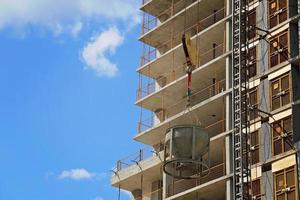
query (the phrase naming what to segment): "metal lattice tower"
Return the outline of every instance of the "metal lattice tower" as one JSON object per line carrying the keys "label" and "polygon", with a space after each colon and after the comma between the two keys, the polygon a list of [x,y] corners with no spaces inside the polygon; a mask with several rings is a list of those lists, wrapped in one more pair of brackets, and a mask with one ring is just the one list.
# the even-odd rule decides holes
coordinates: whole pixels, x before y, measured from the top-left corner
{"label": "metal lattice tower", "polygon": [[233,0],[233,20],[232,24],[233,44],[233,77],[232,81],[233,89],[233,132],[234,136],[233,140],[234,144],[233,148],[234,156],[234,196],[233,194],[235,200],[249,200],[250,198],[249,190],[251,173],[251,169],[249,159],[250,150],[248,128],[248,81],[247,58],[247,35],[248,30],[247,25],[247,0]]}

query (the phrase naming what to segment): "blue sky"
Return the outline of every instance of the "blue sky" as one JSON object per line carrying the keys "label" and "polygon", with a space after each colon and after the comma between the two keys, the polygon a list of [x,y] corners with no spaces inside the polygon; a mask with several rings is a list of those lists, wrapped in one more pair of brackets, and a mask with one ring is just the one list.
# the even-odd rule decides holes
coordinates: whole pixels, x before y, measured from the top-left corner
{"label": "blue sky", "polygon": [[[110,186],[110,170],[117,160],[134,152],[140,148],[140,144],[131,140],[136,133],[136,124],[138,117],[139,109],[134,106],[135,93],[138,82],[135,70],[138,66],[141,46],[137,41],[140,31],[137,8],[140,4],[140,0],[114,0],[110,2],[105,0],[67,0],[62,3],[57,0],[23,0],[21,4],[19,0],[0,0],[0,111],[0,130],[2,136],[0,140],[0,171],[1,175],[0,184],[0,200],[111,200],[117,198],[117,191]],[[122,199],[127,199],[124,193]]]}

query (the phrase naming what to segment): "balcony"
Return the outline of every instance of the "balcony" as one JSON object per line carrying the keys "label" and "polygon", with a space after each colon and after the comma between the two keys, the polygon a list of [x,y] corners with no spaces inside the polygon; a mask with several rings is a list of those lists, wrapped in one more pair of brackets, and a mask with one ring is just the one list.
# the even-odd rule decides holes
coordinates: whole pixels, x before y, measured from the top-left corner
{"label": "balcony", "polygon": [[210,132],[214,135],[219,134],[218,130],[224,130],[225,124],[224,117],[225,119],[225,98],[231,91],[230,89],[222,92],[196,105],[184,110],[177,114],[172,117],[168,118],[163,121],[158,123],[154,123],[153,118],[149,118],[149,124],[144,120],[142,124],[138,125],[144,127],[140,129],[142,132],[136,135],[134,139],[145,144],[151,145],[156,144],[163,140],[165,132],[170,126],[174,126],[182,124],[201,123],[201,127],[211,129]]}
{"label": "balcony", "polygon": [[121,160],[117,161],[117,165],[113,170],[113,174],[111,180],[112,185],[116,187],[120,185],[122,189],[129,191],[133,191],[137,189],[136,183],[140,181],[140,175],[142,171],[145,176],[144,181],[148,181],[148,182],[156,180],[161,178],[160,169],[164,156],[162,149],[158,148],[156,152],[153,148],[146,148],[141,150]]}
{"label": "balcony", "polygon": [[[140,74],[139,88],[137,90],[137,102],[158,91],[161,90],[173,82],[186,75],[186,65],[182,64],[165,73],[159,75],[159,78],[156,79]],[[198,60],[198,64],[196,67],[196,69],[223,55],[225,52],[225,48],[223,44],[219,44],[213,43],[212,48],[205,52],[199,55]]]}
{"label": "balcony", "polygon": [[227,199],[226,198],[226,180],[230,178],[233,175],[226,175],[221,177],[199,185],[197,184],[193,184],[196,186],[185,191],[169,197],[165,199],[168,200],[181,200],[200,199],[221,200]]}
{"label": "balcony", "polygon": [[203,184],[221,177],[225,175],[225,164],[223,163],[221,164],[210,168],[210,173],[205,177],[199,179],[181,180],[177,180],[168,185],[168,190],[167,197],[171,197],[172,196],[193,188],[194,188]]}
{"label": "balcony", "polygon": [[[187,109],[187,105],[188,103],[190,107],[192,107],[204,101],[225,91],[226,89],[225,80],[221,80],[207,87],[197,91],[193,91],[193,93],[189,98],[185,97],[173,104],[169,106],[166,106],[162,105],[162,107],[149,118],[145,119],[141,118],[139,122],[138,123],[138,133],[140,133],[148,129],[153,127],[156,121],[156,123],[161,123],[167,119],[172,117],[177,114]],[[156,115],[156,118],[153,116]]]}
{"label": "balcony", "polygon": [[[209,2],[206,0],[201,0],[196,2],[195,2],[183,9],[172,17],[162,23],[157,23],[158,25],[148,31],[140,37],[140,41],[156,48],[160,51],[161,48],[157,48],[178,35],[177,40],[173,40],[174,42],[178,40],[180,41],[182,33],[190,32],[192,36],[197,34],[197,30],[201,31],[225,17],[224,0],[209,0]],[[147,23],[148,21],[147,19],[145,24],[144,22],[144,27],[148,27]],[[196,24],[199,25],[196,27],[192,27]],[[154,22],[150,22],[151,25]]]}
{"label": "balcony", "polygon": [[[162,179],[161,174],[161,169],[164,159],[164,155],[162,151],[159,153],[154,153],[151,148],[146,148],[117,162],[117,167],[115,168],[115,172],[112,177],[112,185],[116,187],[120,185],[122,189],[130,191],[134,194],[134,199],[149,200],[147,199],[159,200],[162,192],[160,188],[154,187],[152,183]],[[197,187],[219,178],[225,175],[225,156],[224,152],[225,144],[225,138],[217,133],[223,132],[225,120],[222,122],[216,122],[206,127],[206,131],[210,134],[210,160],[209,164],[210,168],[209,173],[203,173],[207,175],[199,179],[191,181],[192,180],[176,180],[169,176],[167,176],[168,181],[167,190],[167,196],[171,197],[180,193],[187,189]],[[164,149],[163,145],[156,146],[157,150]],[[141,174],[143,174],[143,185],[141,185]],[[141,192],[134,192],[138,190]]]}
{"label": "balcony", "polygon": [[142,5],[140,9],[149,15],[151,15],[161,22],[163,22],[170,18],[183,9],[191,4],[197,0],[142,0]]}
{"label": "balcony", "polygon": [[[187,26],[182,25],[183,30],[178,31],[171,31],[173,27],[168,26],[164,28],[163,24],[159,26],[148,33],[143,37],[139,38],[144,43],[145,43],[143,51],[141,58],[141,66],[142,66],[152,61],[176,47],[181,44],[181,38],[184,33],[189,33],[193,37],[194,37],[202,32],[205,32],[208,28],[221,21],[225,18],[225,8],[221,8],[218,10],[216,10],[202,19],[194,22],[193,21],[189,21],[190,24]],[[143,19],[149,21],[148,25],[143,25],[143,30],[146,31],[156,26],[156,22],[150,17]],[[178,27],[181,27],[179,24]],[[223,35],[220,36],[223,38]],[[195,15],[193,18],[195,19]],[[224,31],[224,29],[221,30]]]}
{"label": "balcony", "polygon": [[225,162],[225,155],[224,151],[225,147],[225,142],[224,138],[223,138],[211,141],[210,148],[210,162],[209,166],[210,166],[209,170],[204,171],[203,174],[204,174],[201,178],[195,179],[176,179],[172,177],[168,176],[167,179],[168,179],[167,192],[167,197],[170,197],[179,194],[188,190],[204,184],[222,177],[226,175]]}

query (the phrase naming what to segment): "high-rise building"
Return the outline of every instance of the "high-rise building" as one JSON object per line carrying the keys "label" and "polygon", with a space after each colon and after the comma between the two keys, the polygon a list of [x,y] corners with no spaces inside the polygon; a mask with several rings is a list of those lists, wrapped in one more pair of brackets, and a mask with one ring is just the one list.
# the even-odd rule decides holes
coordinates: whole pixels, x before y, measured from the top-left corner
{"label": "high-rise building", "polygon": [[[130,192],[135,200],[229,200],[234,199],[299,200],[298,150],[300,146],[300,76],[299,60],[300,1],[296,0],[143,0],[141,7],[143,13],[142,34],[139,39],[143,44],[141,64],[137,71],[140,77],[136,105],[141,107],[141,113],[138,125],[138,132],[134,139],[148,146],[125,159],[118,161],[111,180],[113,186]],[[168,148],[166,134],[171,127],[194,125],[201,128],[210,138],[205,167],[201,166],[200,175],[191,169],[189,180],[180,171],[186,166],[177,162],[173,168],[178,171],[177,177],[164,172],[164,165],[173,155]],[[189,142],[181,141],[182,148],[190,148]],[[192,73],[187,72],[188,64],[192,61]],[[186,40],[189,49],[184,48]],[[184,170],[190,170],[187,166]]]}

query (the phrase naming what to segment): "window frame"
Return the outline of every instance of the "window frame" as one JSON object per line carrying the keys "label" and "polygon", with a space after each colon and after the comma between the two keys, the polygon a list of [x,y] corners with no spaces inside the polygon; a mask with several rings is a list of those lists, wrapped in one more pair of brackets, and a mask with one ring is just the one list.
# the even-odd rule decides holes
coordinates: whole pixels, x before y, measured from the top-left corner
{"label": "window frame", "polygon": [[[262,196],[263,196],[262,193],[262,188],[261,190],[262,186],[261,182],[262,184],[261,178],[256,178],[258,179],[252,180],[251,189],[251,193],[256,200],[261,200]],[[252,190],[254,182],[259,182],[259,194],[254,195],[253,190]]]}
{"label": "window frame", "polygon": [[[255,49],[255,58],[253,59],[247,59],[248,69],[249,75],[248,73],[249,77],[249,78],[253,78],[253,77],[257,76],[258,68],[257,64],[258,50],[257,46],[252,46],[254,47],[249,48],[247,58],[251,57],[250,56],[250,55],[249,51],[253,49]],[[252,76],[250,73],[250,67],[253,67],[254,64],[255,68],[255,75]]]}
{"label": "window frame", "polygon": [[[259,163],[260,161],[260,140],[261,142],[260,137],[260,130],[258,130],[260,129],[256,130],[250,133],[250,137],[251,153],[251,165],[254,165]],[[252,156],[254,151],[258,151],[258,160],[255,161],[257,162],[253,162],[253,156]],[[257,143],[255,144],[252,143],[252,136],[253,134],[257,134],[257,136],[255,136],[259,139],[257,139]]]}
{"label": "window frame", "polygon": [[[273,111],[281,108],[282,107],[291,103],[292,97],[291,89],[292,87],[291,76],[290,72],[289,72],[282,75],[271,80],[270,81],[270,110]],[[288,89],[282,91],[282,80],[287,77],[288,77],[289,85]],[[283,104],[282,100],[283,96],[287,93],[289,93],[289,103],[284,105]],[[273,84],[276,82],[278,82],[279,85],[278,86],[279,88],[277,93],[275,94],[273,94]],[[279,98],[279,104],[280,104],[278,108],[274,109],[273,106],[273,101]]]}
{"label": "window frame", "polygon": [[[272,140],[272,155],[275,156],[279,155],[288,151],[292,149],[291,148],[290,146],[289,149],[286,150],[286,145],[289,145],[287,144],[286,143],[286,137],[281,137],[279,134],[280,133],[275,133],[274,126],[276,124],[280,123],[281,127],[283,127],[283,129],[286,129],[284,123],[285,120],[290,119],[290,123],[291,130],[287,133],[288,135],[287,137],[291,137],[293,140],[293,133],[292,126],[293,128],[292,116],[289,116],[279,120],[272,123],[272,128],[271,132]],[[280,141],[280,153],[276,154],[275,153],[275,142],[277,142]],[[276,138],[275,136],[276,134]]]}
{"label": "window frame", "polygon": [[[249,105],[255,109],[249,111],[249,121],[253,121],[254,119],[254,121],[259,117],[257,111],[258,110],[254,111],[254,110],[258,108],[258,104],[259,96],[258,87],[253,87],[255,88],[250,89],[249,94]],[[255,104],[251,104],[251,97],[250,99],[251,94],[254,94],[252,93],[256,93],[256,102]],[[252,115],[254,116],[252,119]]]}
{"label": "window frame", "polygon": [[[295,193],[294,199],[296,200],[298,196],[298,194],[297,187],[298,187],[297,183],[296,166],[294,165],[295,166],[289,167],[284,169],[273,173],[274,183],[274,199],[277,200],[279,195],[284,195],[284,200],[288,200],[288,194],[292,192],[296,192]],[[294,176],[294,180],[293,185],[289,186],[287,184],[287,174],[293,171]],[[283,176],[283,189],[277,189],[277,180],[279,176]],[[287,188],[289,188],[292,190],[287,192],[282,191]]]}
{"label": "window frame", "polygon": [[[269,0],[268,3],[268,10],[267,14],[268,18],[268,28],[271,29],[286,21],[287,19],[288,21],[289,15],[289,3],[288,5],[289,1],[288,0],[284,0],[286,1],[286,6],[283,11],[279,11],[281,10],[279,6],[279,2],[282,0]],[[270,9],[271,3],[274,3],[272,2],[276,2],[276,10],[273,14],[272,16],[270,13],[271,12]],[[286,19],[280,22],[280,14],[284,12],[286,12]],[[272,17],[276,18],[276,25],[275,25],[271,27],[271,18],[274,18]]]}
{"label": "window frame", "polygon": [[[254,30],[251,30],[250,28],[247,38],[249,39],[247,40],[252,40],[256,38],[257,34],[256,28]],[[254,13],[255,13],[255,25],[254,23],[255,27],[256,27],[257,23],[257,18],[258,14],[257,12],[257,8],[253,8],[255,9],[250,10],[248,14],[248,18],[249,20],[249,16]],[[252,32],[252,31],[254,32],[254,36],[252,37],[250,37],[250,35]]]}
{"label": "window frame", "polygon": [[[269,69],[270,69],[277,66],[282,63],[286,61],[290,58],[289,51],[290,53],[290,38],[289,29],[286,29],[281,32],[273,36],[269,39]],[[281,37],[286,34],[287,36],[287,45],[282,48],[282,47],[276,49],[276,51],[272,52],[273,51],[271,46],[272,46],[274,39],[280,46],[280,37]],[[285,52],[286,50],[288,53],[287,58],[284,58],[282,62],[281,60],[281,54],[282,56]],[[276,64],[272,66],[272,58],[274,57],[277,56],[277,64]]]}

